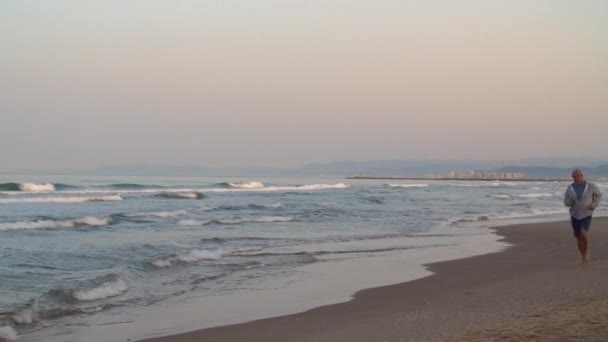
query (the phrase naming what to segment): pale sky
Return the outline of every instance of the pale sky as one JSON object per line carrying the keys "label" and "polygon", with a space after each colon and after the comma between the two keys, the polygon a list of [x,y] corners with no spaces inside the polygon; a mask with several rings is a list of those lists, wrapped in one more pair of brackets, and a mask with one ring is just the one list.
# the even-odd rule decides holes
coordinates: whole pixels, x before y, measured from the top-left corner
{"label": "pale sky", "polygon": [[60,1],[8,0],[0,2],[0,155],[0,169],[27,168],[88,168],[102,165],[128,163],[227,166],[241,165],[298,166],[310,162],[387,159],[440,158],[504,159],[537,156],[578,156],[608,158],[608,1],[501,1],[313,0],[171,1],[146,0]]}

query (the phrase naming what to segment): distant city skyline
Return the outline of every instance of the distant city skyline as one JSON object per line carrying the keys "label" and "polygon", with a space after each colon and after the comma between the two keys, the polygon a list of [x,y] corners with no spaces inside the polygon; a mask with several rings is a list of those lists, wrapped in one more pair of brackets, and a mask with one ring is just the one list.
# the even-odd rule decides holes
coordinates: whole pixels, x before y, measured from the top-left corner
{"label": "distant city skyline", "polygon": [[0,139],[1,169],[87,169],[120,164],[296,167],[315,162],[418,159],[511,159],[531,157],[567,156],[608,159],[608,62],[608,46],[605,35],[608,30],[608,1],[581,1],[401,1],[209,1],[113,0],[85,2],[72,0],[42,1],[15,1],[0,2],[0,40],[4,46],[0,59]]}

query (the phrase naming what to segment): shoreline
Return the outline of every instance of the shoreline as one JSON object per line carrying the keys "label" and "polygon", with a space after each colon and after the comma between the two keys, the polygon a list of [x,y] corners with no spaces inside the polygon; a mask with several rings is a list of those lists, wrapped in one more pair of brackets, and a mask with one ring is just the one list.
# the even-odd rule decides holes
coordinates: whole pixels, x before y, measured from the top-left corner
{"label": "shoreline", "polygon": [[[459,259],[495,252],[508,246],[498,241],[500,237],[485,226],[470,225],[467,227],[457,227],[437,233],[406,236],[399,239],[393,238],[361,241],[339,246],[338,250],[368,250],[360,253],[316,255],[317,262],[300,266],[289,274],[259,285],[257,290],[199,297],[195,295],[175,298],[158,306],[144,307],[135,312],[120,312],[97,315],[94,321],[80,329],[77,325],[64,330],[47,331],[45,335],[38,334],[25,336],[28,341],[41,341],[50,342],[48,335],[55,336],[52,341],[76,340],[99,342],[136,340],[161,336],[168,336],[189,331],[218,327],[276,317],[291,315],[329,305],[350,302],[355,294],[366,289],[402,283],[426,277],[432,274],[424,265],[440,261]],[[279,248],[268,252],[289,254],[295,252]],[[329,243],[320,250],[330,250],[334,242]]]}
{"label": "shoreline", "polygon": [[[403,283],[367,289],[357,292],[350,301],[322,306],[301,313],[256,320],[244,323],[214,327],[185,333],[141,340],[145,342],[239,341],[442,341],[489,340],[497,333],[516,336],[522,331],[523,317],[549,317],[552,312],[561,312],[571,308],[585,309],[608,301],[608,288],[604,285],[608,279],[608,218],[596,217],[592,225],[591,242],[592,263],[586,268],[579,267],[575,241],[572,237],[568,222],[556,222],[521,224],[493,228],[511,247],[499,252],[425,265],[432,275]],[[608,338],[608,304],[599,309],[595,306],[594,311],[606,309],[606,319],[592,322],[591,328],[601,333],[598,341]],[[537,332],[538,341],[551,341],[550,335],[560,329],[545,329],[545,338]],[[559,325],[563,319],[558,317],[541,323]],[[595,341],[591,335],[579,341]],[[573,320],[578,323],[576,311]],[[580,284],[588,285],[582,290]]]}

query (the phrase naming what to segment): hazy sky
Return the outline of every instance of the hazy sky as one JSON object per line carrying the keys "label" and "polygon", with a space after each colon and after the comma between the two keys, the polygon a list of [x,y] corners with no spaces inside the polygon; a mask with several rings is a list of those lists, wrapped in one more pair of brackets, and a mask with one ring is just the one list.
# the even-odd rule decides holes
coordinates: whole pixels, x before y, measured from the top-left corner
{"label": "hazy sky", "polygon": [[487,1],[328,0],[158,1],[154,0],[46,1],[8,0],[0,2],[0,151],[2,158],[0,169],[87,167],[121,163],[296,166],[315,161],[426,158],[513,158],[533,156],[583,156],[608,158],[608,1]]}

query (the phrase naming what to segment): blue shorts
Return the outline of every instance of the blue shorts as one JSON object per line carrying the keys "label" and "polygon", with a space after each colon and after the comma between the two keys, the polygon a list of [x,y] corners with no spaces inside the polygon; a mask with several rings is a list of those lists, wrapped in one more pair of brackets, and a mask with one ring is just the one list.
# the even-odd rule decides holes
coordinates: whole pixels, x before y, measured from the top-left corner
{"label": "blue shorts", "polygon": [[573,217],[571,217],[571,221],[572,227],[574,234],[575,238],[580,236],[581,229],[588,231],[590,228],[592,217],[593,216],[588,216],[582,219],[577,219]]}

